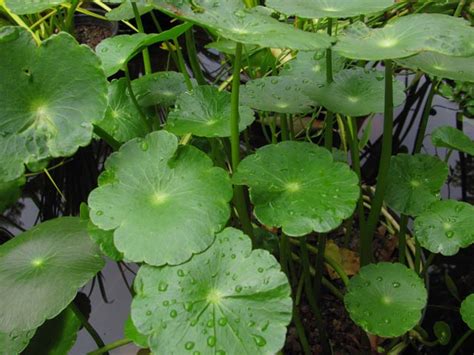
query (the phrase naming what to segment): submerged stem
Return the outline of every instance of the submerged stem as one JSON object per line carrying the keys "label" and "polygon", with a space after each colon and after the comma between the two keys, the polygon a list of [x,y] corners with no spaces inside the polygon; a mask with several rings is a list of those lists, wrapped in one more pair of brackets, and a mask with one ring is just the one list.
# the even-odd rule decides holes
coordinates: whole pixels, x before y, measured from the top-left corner
{"label": "submerged stem", "polygon": [[[93,339],[96,344],[99,348],[101,348],[105,347],[105,345],[99,334],[97,332],[82,313],[79,309],[75,304],[74,302],[71,302],[68,307],[72,310],[83,326]],[[108,352],[106,351],[102,353],[108,354]]]}
{"label": "submerged stem", "polygon": [[186,47],[188,58],[195,78],[199,85],[205,85],[206,83],[201,67],[199,63],[193,31],[193,26],[185,32]]}
{"label": "submerged stem", "polygon": [[113,342],[106,345],[94,351],[88,353],[88,355],[100,355],[106,353],[110,350],[112,350],[128,344],[132,342],[132,340],[125,338]]}
{"label": "submerged stem", "polygon": [[416,154],[420,153],[423,145],[423,141],[425,137],[428,122],[433,101],[434,96],[436,91],[437,83],[436,81],[433,81],[429,92],[426,101],[422,115],[416,139],[413,153]]}
{"label": "submerged stem", "polygon": [[401,216],[400,224],[400,228],[398,237],[399,241],[399,262],[403,264],[405,263],[406,249],[406,239],[407,227],[409,218],[407,215],[403,214]]}
{"label": "submerged stem", "polygon": [[[145,74],[150,74],[152,73],[152,69],[151,65],[150,56],[148,48],[144,48],[142,52],[144,66]],[[132,1],[131,3],[135,18],[136,23],[139,31],[141,33],[145,33],[144,28],[138,8],[136,3]]]}
{"label": "submerged stem", "polygon": [[391,158],[393,137],[392,138],[393,122],[393,62],[390,60],[385,60],[385,98],[383,136],[382,139],[382,149],[379,166],[375,196],[372,203],[372,207],[369,214],[366,229],[362,237],[367,247],[362,250],[361,259],[361,265],[363,266],[372,262],[372,248],[373,236],[380,216],[387,184],[388,172]]}

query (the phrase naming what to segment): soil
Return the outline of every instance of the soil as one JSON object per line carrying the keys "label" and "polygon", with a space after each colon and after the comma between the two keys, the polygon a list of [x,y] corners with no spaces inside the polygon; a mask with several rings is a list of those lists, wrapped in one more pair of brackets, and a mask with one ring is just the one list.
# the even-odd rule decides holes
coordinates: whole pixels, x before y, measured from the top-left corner
{"label": "soil", "polygon": [[107,27],[95,24],[78,24],[75,28],[75,36],[79,43],[87,45],[93,49],[104,39],[110,37],[113,33],[111,29]]}

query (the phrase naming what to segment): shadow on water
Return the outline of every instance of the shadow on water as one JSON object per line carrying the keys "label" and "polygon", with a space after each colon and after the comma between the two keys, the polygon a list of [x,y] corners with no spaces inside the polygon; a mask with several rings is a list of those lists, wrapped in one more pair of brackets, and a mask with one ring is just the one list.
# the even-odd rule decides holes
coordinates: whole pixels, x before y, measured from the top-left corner
{"label": "shadow on water", "polygon": [[[89,147],[81,148],[73,157],[55,162],[64,164],[50,172],[53,178],[65,196],[64,201],[43,173],[30,178],[18,203],[9,210],[5,212],[0,221],[0,238],[4,241],[41,221],[64,215],[78,215],[80,203],[87,201],[88,194],[94,188],[105,159],[112,151],[102,142],[94,142]],[[446,274],[452,279],[457,286],[460,299],[474,291],[474,248],[463,249],[457,256],[448,258],[437,257],[430,273],[430,305],[423,326],[430,332],[435,321],[443,320],[452,326],[454,341],[467,329],[456,311],[459,303],[446,286]],[[106,344],[123,337],[123,325],[129,313],[131,296],[128,286],[132,283],[136,266],[133,270],[121,269],[115,262],[109,261],[101,274],[101,283],[97,280],[87,285],[82,291],[89,296],[92,307],[90,321],[102,337]],[[412,151],[426,94],[430,83],[421,80],[415,89],[410,90],[405,106],[398,107],[394,130],[394,151],[401,152]],[[473,170],[474,162],[471,158],[461,156],[456,152],[449,157],[450,175],[448,183],[443,187],[442,194],[444,198],[462,199],[472,202],[474,198]],[[373,120],[371,138],[363,157],[365,180],[371,184],[374,180],[376,171],[382,131],[382,118],[379,114]],[[445,125],[460,126],[456,119],[456,105],[438,96],[435,100],[427,131],[429,133],[439,126]],[[196,33],[200,58],[206,77],[214,77],[221,67],[220,57],[214,52],[205,50],[203,46],[206,42],[205,33]],[[168,59],[168,53],[157,45],[150,48],[154,70],[175,70]],[[84,354],[95,349],[95,344],[87,333],[82,329],[71,354]],[[425,140],[424,153],[437,154],[444,160],[446,152],[442,150],[436,151],[427,136]],[[132,75],[136,77],[142,72],[141,56],[138,56],[131,64]],[[128,354],[136,352],[136,347],[130,345],[114,350],[113,354]],[[433,354],[445,353],[448,347],[443,348],[419,349],[420,353]],[[474,123],[465,122],[463,129],[467,135],[474,138]],[[262,135],[257,126],[251,134],[258,137]],[[466,343],[465,349],[474,348],[474,338],[470,344]],[[399,80],[405,81],[405,75],[400,75]],[[151,26],[151,21],[145,21],[146,26]]]}

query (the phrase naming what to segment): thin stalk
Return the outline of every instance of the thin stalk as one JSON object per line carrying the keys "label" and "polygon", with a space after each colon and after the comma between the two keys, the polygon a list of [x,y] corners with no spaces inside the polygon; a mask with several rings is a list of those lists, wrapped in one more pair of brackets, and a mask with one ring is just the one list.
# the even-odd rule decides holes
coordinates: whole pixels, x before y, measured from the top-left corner
{"label": "thin stalk", "polygon": [[[68,307],[72,310],[83,326],[93,339],[99,349],[105,347],[105,345],[99,334],[97,332],[88,321],[86,318],[79,309],[74,303],[75,302],[71,302]],[[108,351],[106,351],[105,354],[108,354]]]}
{"label": "thin stalk", "polygon": [[281,118],[280,119],[281,136],[281,140],[283,141],[285,141],[289,140],[289,136],[288,121],[286,114],[282,114]]}
{"label": "thin stalk", "polygon": [[463,9],[466,4],[466,0],[460,0],[458,5],[453,16],[456,17],[460,17],[462,14]]}
{"label": "thin stalk", "polygon": [[134,93],[131,82],[131,78],[130,73],[128,68],[128,64],[123,65],[123,69],[125,73],[127,83],[127,87],[129,94],[130,97],[133,103],[137,109],[143,122],[145,123],[150,131],[152,130],[151,124],[150,123],[138,102],[138,101]]}
{"label": "thin stalk", "polygon": [[425,136],[428,122],[433,101],[434,96],[436,91],[437,83],[435,79],[432,84],[429,92],[427,97],[419,127],[416,139],[413,153],[415,154],[420,153],[421,149],[423,145],[423,141]]}
{"label": "thin stalk", "polygon": [[[144,28],[139,11],[137,5],[134,1],[131,1],[132,8],[134,13],[135,19],[138,29],[140,33],[145,33]],[[151,65],[150,56],[148,48],[144,48],[142,52],[144,66],[145,74],[150,74],[152,73],[152,69]]]}
{"label": "thin stalk", "polygon": [[305,355],[311,355],[311,351],[309,343],[305,333],[304,327],[301,321],[300,315],[296,305],[294,305],[293,308],[293,320],[298,336],[299,339]]}
{"label": "thin stalk", "polygon": [[176,49],[178,64],[180,70],[184,77],[186,84],[188,90],[191,91],[193,88],[193,86],[188,72],[186,66],[180,46],[178,41],[176,38],[172,40]]}
{"label": "thin stalk", "polygon": [[415,239],[415,272],[419,274],[421,271],[421,246],[416,238]]}
{"label": "thin stalk", "polygon": [[93,128],[94,133],[102,139],[115,151],[119,149],[121,145],[118,141],[113,138],[113,137],[100,127],[98,125],[94,125]]}
{"label": "thin stalk", "polygon": [[455,355],[464,342],[474,333],[474,330],[468,330],[456,343],[449,353],[449,355]]}
{"label": "thin stalk", "polygon": [[132,340],[125,338],[124,338],[108,344],[101,348],[94,351],[88,353],[88,355],[100,355],[106,353],[110,350],[112,350],[123,346],[128,344],[132,342]]}
{"label": "thin stalk", "polygon": [[30,28],[22,19],[21,17],[14,13],[10,11],[8,7],[4,6],[2,8],[11,19],[19,26],[27,30],[32,36],[38,46],[42,45],[41,44],[41,40],[39,36],[33,31]]}
{"label": "thin stalk", "polygon": [[[327,111],[325,122],[324,142],[325,148],[331,151],[333,144],[333,137],[334,115],[331,111]],[[332,57],[332,51],[330,48],[326,50],[326,81],[328,85],[333,82]],[[332,36],[332,19],[328,18],[327,32],[329,36]]]}
{"label": "thin stalk", "polygon": [[[357,175],[359,179],[359,186],[362,187],[362,177],[360,161],[360,151],[358,135],[356,117],[348,117],[348,123],[350,135],[352,166]],[[366,224],[364,211],[363,200],[362,195],[358,202],[358,207],[357,205],[358,213],[360,234],[363,236]],[[360,246],[361,250],[360,254],[362,255],[362,250],[370,248],[370,246],[365,245],[364,242],[366,240],[361,240]]]}
{"label": "thin stalk", "polygon": [[[169,41],[164,41],[166,47],[169,52],[172,59],[176,66],[179,68],[178,58]],[[163,31],[159,23],[159,22],[154,13],[154,11],[152,11],[151,10],[150,15],[154,24],[156,28],[158,33],[164,32]]]}
{"label": "thin stalk", "polygon": [[407,215],[403,214],[401,215],[400,224],[400,228],[398,237],[399,241],[399,261],[400,263],[405,264],[406,251],[406,239],[407,227],[409,218]]}
{"label": "thin stalk", "polygon": [[[237,42],[233,68],[233,73],[231,99],[231,113],[230,115],[231,135],[230,139],[231,143],[231,160],[232,172],[235,172],[240,162],[240,144],[239,121],[239,102],[240,80],[240,75],[242,55],[242,44]],[[250,218],[248,213],[248,209],[243,186],[238,185],[234,187],[234,204],[245,233],[249,235],[253,240],[253,230]]]}
{"label": "thin stalk", "polygon": [[288,242],[288,236],[287,236],[283,233],[282,233],[280,238],[279,249],[280,263],[282,270],[287,276],[288,278],[290,277],[289,273],[288,262],[288,257],[287,259],[289,247]]}
{"label": "thin stalk", "polygon": [[382,207],[387,184],[388,173],[392,148],[393,136],[392,138],[393,122],[393,111],[394,107],[393,100],[393,62],[390,60],[385,60],[385,96],[384,119],[384,123],[382,143],[382,148],[377,179],[377,185],[375,194],[364,233],[362,242],[368,247],[364,249],[361,255],[361,265],[363,266],[372,262],[372,248],[373,236],[378,222]]}
{"label": "thin stalk", "polygon": [[77,8],[79,4],[79,0],[71,0],[71,7],[67,9],[67,14],[65,22],[65,30],[69,33],[73,35],[74,33],[74,15]]}
{"label": "thin stalk", "polygon": [[201,67],[199,63],[193,31],[192,27],[186,31],[185,34],[186,45],[187,53],[189,61],[191,67],[195,78],[200,85],[205,85],[206,83]]}
{"label": "thin stalk", "polygon": [[323,233],[318,236],[318,253],[316,257],[316,261],[315,270],[316,272],[315,277],[314,288],[316,295],[316,301],[319,302],[321,293],[321,286],[323,274],[324,262],[324,258],[327,236]]}

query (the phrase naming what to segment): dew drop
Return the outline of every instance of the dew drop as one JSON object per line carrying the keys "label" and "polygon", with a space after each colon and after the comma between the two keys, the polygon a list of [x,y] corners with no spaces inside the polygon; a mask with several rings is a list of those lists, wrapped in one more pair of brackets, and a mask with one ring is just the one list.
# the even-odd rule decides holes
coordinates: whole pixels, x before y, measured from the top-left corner
{"label": "dew drop", "polygon": [[185,272],[181,269],[178,269],[177,274],[179,277],[183,277],[185,276]]}
{"label": "dew drop", "polygon": [[200,355],[202,354],[198,351],[194,351],[193,354],[194,355]]}
{"label": "dew drop", "polygon": [[99,216],[103,215],[103,211],[99,210],[96,212],[97,217],[98,216]]}
{"label": "dew drop", "polygon": [[186,341],[185,348],[187,350],[192,350],[194,347],[195,343],[191,341],[187,342]]}
{"label": "dew drop", "polygon": [[216,343],[216,338],[213,336],[209,336],[207,339],[207,345],[210,347],[214,347]]}
{"label": "dew drop", "polygon": [[390,319],[384,319],[384,323],[386,324],[390,324],[391,323]]}
{"label": "dew drop", "polygon": [[238,285],[235,287],[235,291],[238,293],[240,293],[242,290],[242,286]]}
{"label": "dew drop", "polygon": [[227,325],[228,321],[227,318],[221,318],[218,320],[218,324],[221,326],[223,326]]}
{"label": "dew drop", "polygon": [[216,355],[226,355],[226,352],[223,350],[218,350],[217,352],[216,350]]}
{"label": "dew drop", "polygon": [[392,285],[394,288],[399,288],[400,287],[400,283],[398,282],[393,282]]}
{"label": "dew drop", "polygon": [[162,304],[164,304],[162,305],[166,307],[169,306],[169,301],[165,300],[165,302],[164,300]]}
{"label": "dew drop", "polygon": [[193,303],[191,302],[185,302],[184,304],[184,308],[187,312],[191,312],[193,307]]}
{"label": "dew drop", "polygon": [[165,292],[167,290],[168,286],[169,285],[165,282],[161,281],[158,286],[158,290],[161,292]]}
{"label": "dew drop", "polygon": [[141,150],[143,151],[147,151],[149,147],[149,145],[147,141],[145,141],[141,143],[140,146]]}
{"label": "dew drop", "polygon": [[452,231],[447,231],[445,234],[446,237],[450,239],[451,238],[454,236],[454,232]]}
{"label": "dew drop", "polygon": [[256,270],[260,273],[263,273],[264,269],[260,267],[261,268],[259,268]]}
{"label": "dew drop", "polygon": [[146,311],[146,315],[149,316],[153,315],[152,314],[152,312],[150,311]]}
{"label": "dew drop", "polygon": [[171,318],[176,318],[177,316],[177,311],[175,310],[171,310],[170,315]]}
{"label": "dew drop", "polygon": [[262,347],[266,345],[267,344],[266,339],[261,336],[257,335],[254,335],[254,340],[257,346]]}
{"label": "dew drop", "polygon": [[455,207],[455,211],[457,212],[461,212],[464,208],[464,206],[462,205],[458,205]]}
{"label": "dew drop", "polygon": [[380,282],[384,279],[380,276],[379,276],[375,279]]}
{"label": "dew drop", "polygon": [[214,323],[213,320],[209,320],[207,323],[207,327],[212,328]]}

